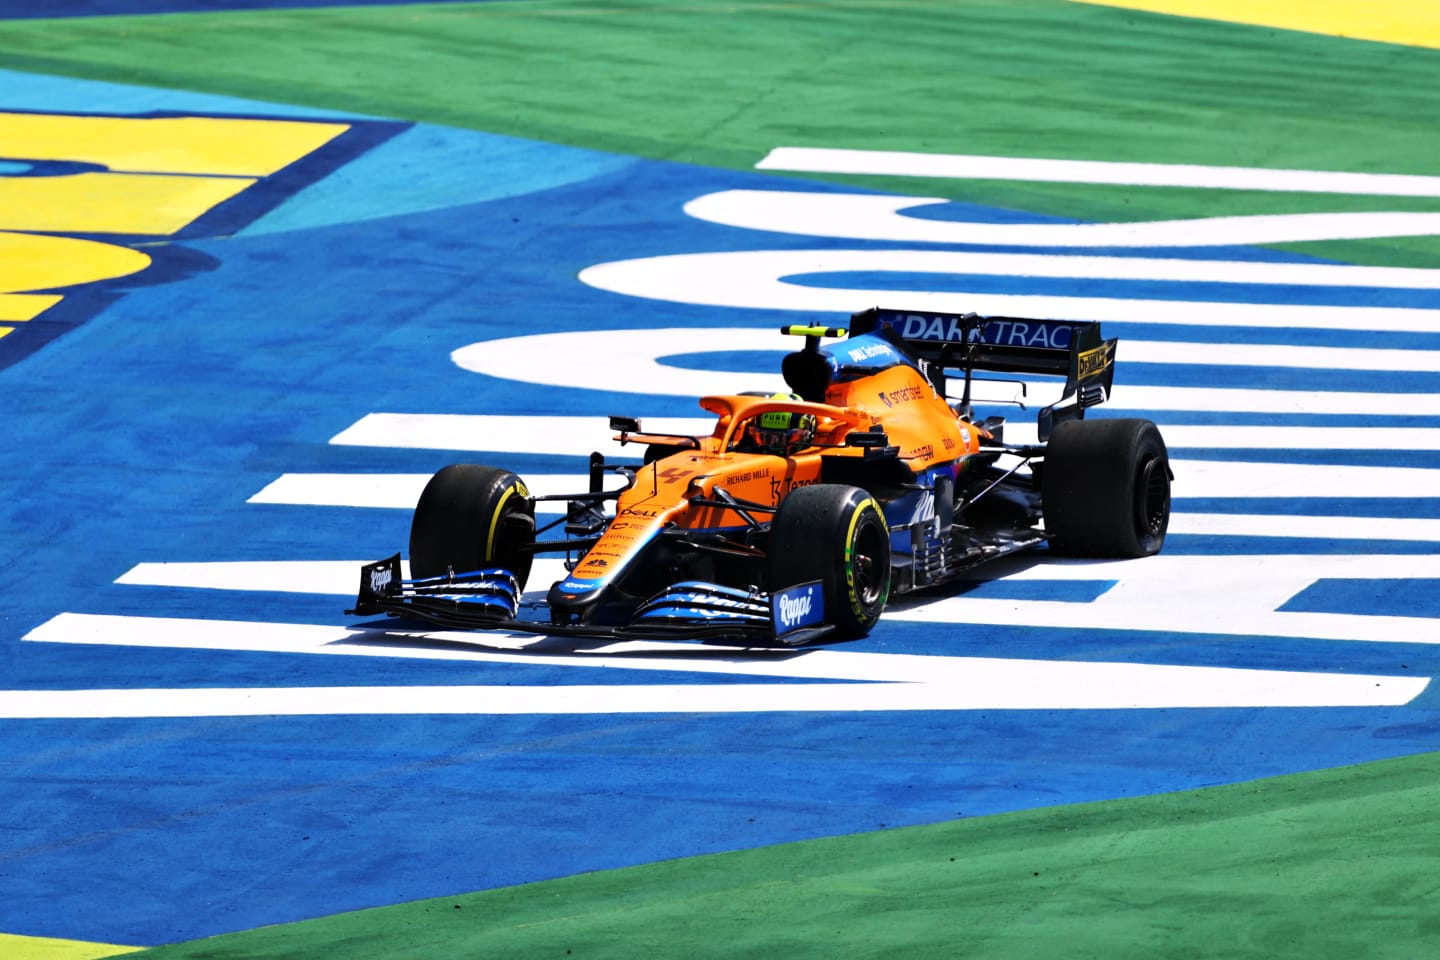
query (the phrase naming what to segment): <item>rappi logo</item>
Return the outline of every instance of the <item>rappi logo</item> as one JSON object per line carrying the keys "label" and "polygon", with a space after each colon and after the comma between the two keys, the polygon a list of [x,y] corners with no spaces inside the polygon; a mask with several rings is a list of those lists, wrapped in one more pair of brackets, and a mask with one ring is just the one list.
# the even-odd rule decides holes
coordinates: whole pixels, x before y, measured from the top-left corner
{"label": "rappi logo", "polygon": [[780,634],[818,623],[823,619],[823,600],[819,590],[820,584],[816,582],[802,585],[777,592],[772,599],[772,610]]}
{"label": "rappi logo", "polygon": [[386,592],[393,582],[393,572],[389,566],[370,570],[369,579],[370,590],[375,593],[382,594]]}

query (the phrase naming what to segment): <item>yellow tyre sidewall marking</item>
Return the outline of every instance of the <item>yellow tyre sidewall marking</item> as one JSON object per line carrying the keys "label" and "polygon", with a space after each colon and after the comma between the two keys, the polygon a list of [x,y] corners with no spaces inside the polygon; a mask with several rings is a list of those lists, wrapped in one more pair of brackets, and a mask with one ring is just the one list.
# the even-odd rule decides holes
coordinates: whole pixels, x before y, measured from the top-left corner
{"label": "yellow tyre sidewall marking", "polygon": [[[848,596],[852,610],[863,623],[874,618],[867,614],[859,596],[856,583],[854,555],[855,531],[862,517],[869,511],[875,512],[883,520],[883,514],[873,498],[868,498],[859,504],[852,515],[847,534],[845,552],[845,573]],[[886,598],[881,597],[882,607]]]}
{"label": "yellow tyre sidewall marking", "polygon": [[529,493],[523,482],[517,482],[508,488],[501,497],[492,516],[487,539],[484,557],[487,563],[494,563],[494,546],[499,523],[504,514],[505,507],[512,496],[528,497]]}

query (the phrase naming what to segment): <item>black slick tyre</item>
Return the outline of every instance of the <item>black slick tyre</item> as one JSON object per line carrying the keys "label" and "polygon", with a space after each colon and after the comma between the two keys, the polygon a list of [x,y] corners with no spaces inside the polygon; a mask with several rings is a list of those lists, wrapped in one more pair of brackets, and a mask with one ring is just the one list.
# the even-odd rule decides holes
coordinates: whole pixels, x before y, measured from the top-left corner
{"label": "black slick tyre", "polygon": [[1057,426],[1049,439],[1042,468],[1043,517],[1053,550],[1071,556],[1131,558],[1156,554],[1162,548],[1168,527],[1171,497],[1168,452],[1157,426],[1144,419],[1069,420]]}
{"label": "black slick tyre", "polygon": [[523,590],[534,556],[523,548],[534,541],[534,509],[523,481],[512,472],[480,465],[460,464],[443,467],[429,480],[414,510],[410,536],[411,577],[419,579],[498,566],[510,570]]}
{"label": "black slick tyre", "polygon": [[878,503],[863,489],[847,485],[821,484],[794,489],[780,504],[771,526],[768,565],[769,580],[772,591],[815,580],[821,581],[827,619],[841,638],[857,638],[866,635],[878,620],[888,599],[891,581],[891,556],[888,524]]}

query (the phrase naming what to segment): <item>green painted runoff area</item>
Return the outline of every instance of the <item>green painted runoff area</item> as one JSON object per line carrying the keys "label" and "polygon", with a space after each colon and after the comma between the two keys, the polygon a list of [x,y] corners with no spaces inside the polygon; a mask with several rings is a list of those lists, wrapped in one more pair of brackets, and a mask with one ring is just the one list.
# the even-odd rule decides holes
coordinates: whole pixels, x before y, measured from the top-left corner
{"label": "green painted runoff area", "polygon": [[[748,169],[778,145],[948,153],[1440,175],[1440,51],[1048,0],[744,0],[724,3],[658,3],[651,0],[502,0],[492,3],[251,11],[0,23],[0,67],[207,92],[443,124],[657,159]],[[830,180],[914,195],[945,197],[1089,221],[1351,210],[1440,210],[1440,199],[830,175]],[[1344,261],[1399,266],[1440,266],[1440,239],[1426,237],[1299,244],[1291,248]]]}
{"label": "green painted runoff area", "polygon": [[1378,763],[1173,794],[1023,812],[680,860],[353,913],[158,948],[134,955],[137,960],[281,960],[298,956],[343,960],[465,958],[824,958],[1090,957],[1103,958],[1417,958],[1440,941],[1440,827],[1440,752]]}

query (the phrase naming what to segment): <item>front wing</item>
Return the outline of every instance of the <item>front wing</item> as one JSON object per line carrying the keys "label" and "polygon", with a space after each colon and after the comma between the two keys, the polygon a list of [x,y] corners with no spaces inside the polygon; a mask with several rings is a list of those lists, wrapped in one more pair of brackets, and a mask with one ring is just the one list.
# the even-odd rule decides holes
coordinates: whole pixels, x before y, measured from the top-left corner
{"label": "front wing", "polygon": [[362,566],[356,605],[346,613],[359,616],[386,615],[416,619],[447,629],[498,629],[558,636],[628,639],[680,640],[794,646],[820,640],[834,628],[825,618],[823,591],[819,581],[797,584],[772,593],[739,589],[698,581],[678,582],[638,605],[627,623],[616,625],[551,621],[544,603],[526,602],[511,571],[493,568],[417,580],[404,578],[399,553],[386,559]]}

